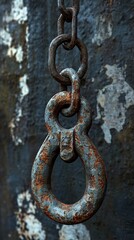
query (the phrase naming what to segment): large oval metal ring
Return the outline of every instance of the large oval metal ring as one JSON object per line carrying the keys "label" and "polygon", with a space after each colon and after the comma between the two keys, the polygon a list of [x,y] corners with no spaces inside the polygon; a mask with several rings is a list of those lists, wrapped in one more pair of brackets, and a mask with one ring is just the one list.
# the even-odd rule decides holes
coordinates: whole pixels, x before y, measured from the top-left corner
{"label": "large oval metal ring", "polygon": [[[42,209],[45,214],[55,221],[59,222],[63,224],[74,224],[82,222],[88,219],[97,211],[101,204],[104,196],[106,184],[106,178],[104,164],[97,150],[89,138],[82,130],[82,122],[79,118],[79,123],[76,129],[74,129],[75,133],[75,149],[77,153],[81,159],[84,166],[86,178],[86,185],[85,192],[82,198],[77,202],[73,204],[65,204],[61,202],[56,198],[52,192],[51,187],[51,175],[54,163],[59,153],[59,135],[54,133],[49,129],[49,134],[46,138],[38,153],[33,165],[32,174],[32,189],[36,200],[39,205]],[[67,97],[67,101],[71,101],[71,95],[69,98],[69,94],[65,92],[63,95]],[[86,113],[87,110],[80,110]],[[49,112],[49,116],[51,115]]]}
{"label": "large oval metal ring", "polygon": [[[60,45],[66,42],[70,42],[71,40],[71,36],[69,35],[64,34],[57,36],[51,43],[49,49],[49,56],[48,63],[50,72],[53,77],[59,82],[65,85],[70,85],[71,83],[70,79],[69,79],[65,77],[60,75],[56,68],[56,62],[55,64],[56,58],[56,51],[59,45]],[[80,53],[81,64],[77,72],[80,79],[85,75],[87,68],[88,62],[88,58],[87,49],[86,47],[81,40],[77,38],[76,42],[76,46],[79,48],[81,55]]]}

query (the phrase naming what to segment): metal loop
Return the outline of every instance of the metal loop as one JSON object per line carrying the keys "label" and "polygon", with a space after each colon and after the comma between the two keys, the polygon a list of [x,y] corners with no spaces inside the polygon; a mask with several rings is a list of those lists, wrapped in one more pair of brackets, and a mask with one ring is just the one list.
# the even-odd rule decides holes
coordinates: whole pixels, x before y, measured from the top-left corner
{"label": "metal loop", "polygon": [[[64,5],[64,0],[58,0],[58,7],[61,13],[64,17],[66,20],[67,22],[70,18],[70,14],[68,10]],[[73,8],[75,9],[76,13],[77,15],[79,11],[79,0],[73,0]]]}
{"label": "metal loop", "polygon": [[[34,196],[37,202],[45,214],[52,219],[59,222],[63,224],[74,224],[82,222],[92,217],[94,213],[98,210],[103,200],[106,187],[106,177],[104,163],[99,154],[97,150],[89,138],[87,134],[90,124],[91,111],[87,102],[83,97],[80,103],[80,108],[78,116],[78,124],[73,128],[69,130],[74,130],[74,144],[75,150],[78,155],[82,161],[85,170],[86,180],[86,186],[84,194],[82,198],[77,202],[73,204],[65,204],[59,201],[52,192],[51,183],[51,176],[55,160],[58,155],[60,151],[60,133],[64,134],[64,130],[57,121],[57,115],[60,110],[66,102],[69,103],[71,102],[71,95],[67,92],[62,92],[55,95],[49,102],[46,109],[46,121],[48,132],[48,136],[47,136],[38,153],[34,162],[32,170],[32,188]],[[53,120],[56,119],[56,122]]]}
{"label": "metal loop", "polygon": [[[72,33],[71,40],[68,44],[67,42],[63,44],[63,46],[66,50],[70,50],[74,48],[76,44],[77,34],[77,14],[74,8],[69,8],[67,9],[71,12],[72,26]],[[66,20],[65,19],[63,14],[61,14],[58,20],[58,35],[64,34],[64,25]]]}
{"label": "metal loop", "polygon": [[[60,124],[58,120],[59,113],[64,106],[66,105],[70,105],[71,103],[71,93],[67,92],[60,92],[56,94],[51,98],[46,107],[45,114],[45,121],[46,127],[50,135],[51,131],[52,132],[55,134],[59,134],[59,132],[63,132],[64,130],[64,129]],[[90,106],[87,101],[83,96],[80,101],[80,109],[78,115],[77,125],[73,128],[80,128],[82,133],[86,134],[89,131],[91,124],[92,121],[91,110]]]}
{"label": "metal loop", "polygon": [[[62,109],[62,114],[67,117],[73,116],[78,110],[79,109],[80,93],[80,80],[78,76],[78,75],[74,69],[70,68],[67,68],[65,69],[60,73],[61,75],[69,78],[70,80],[71,78],[72,85],[71,102],[70,106],[69,107],[69,108]],[[67,91],[67,86],[63,85],[61,85],[61,89],[65,91]]]}
{"label": "metal loop", "polygon": [[[63,76],[57,71],[55,62],[56,60],[56,52],[59,45],[66,42],[70,42],[71,38],[71,36],[69,35],[64,34],[57,36],[51,43],[49,49],[49,56],[48,63],[50,72],[53,77],[59,82],[64,85],[70,85],[71,83],[70,79],[67,78]],[[87,68],[88,60],[88,56],[87,49],[83,42],[79,39],[77,37],[76,41],[76,45],[79,49],[81,54],[80,53],[81,64],[79,68],[77,73],[80,79],[85,75]]]}

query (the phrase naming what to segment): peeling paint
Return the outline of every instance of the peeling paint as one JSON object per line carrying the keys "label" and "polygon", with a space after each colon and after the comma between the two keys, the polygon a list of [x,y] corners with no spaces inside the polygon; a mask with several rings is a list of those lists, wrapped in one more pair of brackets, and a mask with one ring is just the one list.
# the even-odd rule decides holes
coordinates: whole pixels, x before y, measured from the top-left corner
{"label": "peeling paint", "polygon": [[27,83],[27,79],[28,79],[27,75],[25,75],[19,79],[19,83],[20,93],[18,97],[18,100],[16,104],[15,114],[15,118],[13,118],[9,124],[10,131],[11,133],[12,139],[16,146],[20,145],[18,144],[23,144],[23,143],[22,139],[18,136],[16,132],[16,128],[18,127],[18,123],[21,119],[23,116],[22,105],[23,99],[24,101],[25,96],[27,96],[29,92],[29,89]]}
{"label": "peeling paint", "polygon": [[118,133],[122,130],[125,123],[127,109],[134,104],[134,91],[130,85],[125,81],[126,77],[126,66],[122,68],[115,64],[116,65],[106,65],[105,67],[106,71],[106,75],[108,79],[112,80],[112,83],[106,86],[101,90],[100,89],[97,98],[97,118],[95,119],[102,119],[103,123],[101,127],[104,133],[104,137],[106,142],[110,144],[112,140],[111,129],[116,129]]}
{"label": "peeling paint", "polygon": [[[10,33],[8,28],[8,24],[13,21],[17,21],[19,25],[20,24],[24,24],[27,21],[28,17],[28,11],[26,6],[24,6],[24,1],[22,0],[14,0],[12,3],[11,8],[11,12],[9,13],[6,12],[4,16],[3,17],[3,22],[7,23],[7,29],[0,29],[0,43],[1,45],[5,45],[9,47],[8,52],[7,50],[7,55],[10,57],[16,57],[16,61],[20,63],[22,63],[23,59],[23,50],[22,46],[19,45],[17,48],[14,46],[12,46],[12,37]],[[26,41],[28,44],[28,26],[26,29]]]}
{"label": "peeling paint", "polygon": [[25,96],[28,95],[29,91],[29,89],[27,83],[27,79],[28,79],[27,75],[25,75],[19,79],[19,83],[20,93],[18,99],[18,101],[16,107],[16,121],[19,122],[21,117],[23,117],[22,108],[22,103]]}
{"label": "peeling paint", "polygon": [[10,131],[12,139],[16,146],[17,146],[21,144],[23,144],[23,143],[22,139],[17,136],[15,132],[16,127],[15,123],[15,119],[13,118],[9,124]]}
{"label": "peeling paint", "polygon": [[25,40],[26,38],[26,42],[28,45],[29,33],[29,27],[27,25],[26,30],[26,35]]}
{"label": "peeling paint", "polygon": [[29,89],[27,84],[27,80],[28,78],[26,74],[24,76],[20,78],[19,85],[21,90],[20,95],[20,102],[22,102],[25,96],[28,95],[29,91]]}
{"label": "peeling paint", "polygon": [[12,43],[12,37],[10,33],[9,32],[8,27],[5,31],[5,29],[0,29],[0,45],[4,45],[10,47]]}
{"label": "peeling paint", "polygon": [[60,231],[59,232],[59,240],[91,240],[90,233],[87,229],[85,225],[83,224],[80,224],[76,225],[63,225]]}
{"label": "peeling paint", "polygon": [[36,206],[32,201],[32,197],[29,191],[25,191],[27,192],[20,193],[17,198],[18,211],[14,214],[16,214],[17,226],[16,228],[19,236],[19,239],[30,240],[34,239],[35,240],[45,240],[46,238],[46,233],[40,221],[35,217],[36,211]]}
{"label": "peeling paint", "polygon": [[16,61],[20,63],[24,62],[23,61],[23,51],[22,46],[19,45],[18,48],[16,48],[13,46],[8,49],[7,55],[10,57],[14,57],[15,56],[16,57]]}
{"label": "peeling paint", "polygon": [[94,33],[94,37],[92,39],[92,43],[96,43],[98,46],[102,46],[101,45],[104,41],[112,36],[112,31],[113,25],[112,27],[112,22],[109,18],[109,20],[104,16],[99,16],[101,17],[97,17],[95,22]]}
{"label": "peeling paint", "polygon": [[[19,69],[23,69],[23,65],[22,65],[24,58],[23,46],[21,46],[18,42],[18,46],[14,46],[13,43],[13,38],[10,33],[8,27],[10,23],[10,22],[15,21],[19,24],[24,24],[27,22],[28,16],[28,11],[26,6],[24,6],[24,1],[22,0],[13,0],[11,4],[11,8],[10,12],[6,12],[3,18],[4,25],[6,25],[6,30],[4,29],[0,29],[0,44],[8,46],[7,52],[7,56],[11,58],[14,57],[17,63],[18,61],[19,65]],[[29,89],[27,85],[27,75],[25,74],[24,76],[19,78],[19,83],[20,93],[17,98],[17,101],[15,111],[15,118],[14,116],[9,124],[10,131],[11,133],[12,139],[16,146],[20,145],[18,144],[23,144],[23,141],[19,135],[19,125],[18,123],[23,116],[22,107],[22,103],[25,96],[29,93]],[[28,48],[28,27],[26,26],[25,40]]]}
{"label": "peeling paint", "polygon": [[22,24],[27,21],[27,17],[28,13],[27,8],[28,7],[24,6],[24,1],[22,0],[14,0],[12,3],[11,10],[10,14],[6,12],[5,16],[3,17],[3,21],[7,23],[8,23],[14,20],[15,21],[16,21],[20,24]]}

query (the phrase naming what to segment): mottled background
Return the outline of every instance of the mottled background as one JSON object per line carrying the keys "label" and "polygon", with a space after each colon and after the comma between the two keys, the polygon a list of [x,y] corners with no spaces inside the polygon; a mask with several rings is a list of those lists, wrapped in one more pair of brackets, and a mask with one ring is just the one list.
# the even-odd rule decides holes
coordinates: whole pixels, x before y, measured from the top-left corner
{"label": "mottled background", "polygon": [[[89,68],[86,76],[82,81],[82,95],[86,97],[90,103],[93,111],[93,123],[89,134],[104,159],[107,171],[108,183],[106,197],[99,211],[88,221],[81,225],[69,226],[63,226],[52,221],[42,214],[35,204],[31,192],[31,169],[35,156],[47,133],[44,127],[44,109],[49,99],[59,91],[59,85],[49,74],[47,62],[48,58],[48,48],[51,41],[57,34],[57,19],[59,15],[56,0],[0,0],[0,7],[0,160],[1,164],[0,171],[0,240],[15,240],[19,239],[34,240],[90,240],[115,240],[134,240],[134,186],[133,135],[134,123],[133,119],[134,109],[134,92],[133,88],[134,68],[134,0],[81,0],[81,9],[79,15],[78,35],[87,46],[89,55]],[[53,191],[60,200],[70,203],[74,202],[80,198],[84,192],[85,180],[83,167],[80,160],[68,165],[57,158],[52,178]],[[68,67],[79,68],[79,52],[77,48],[67,53],[62,47],[58,49],[57,63],[59,70]],[[65,126],[74,126],[76,119],[62,119]],[[66,31],[70,32],[70,25],[66,25]],[[65,1],[67,5],[71,5],[71,1]]]}

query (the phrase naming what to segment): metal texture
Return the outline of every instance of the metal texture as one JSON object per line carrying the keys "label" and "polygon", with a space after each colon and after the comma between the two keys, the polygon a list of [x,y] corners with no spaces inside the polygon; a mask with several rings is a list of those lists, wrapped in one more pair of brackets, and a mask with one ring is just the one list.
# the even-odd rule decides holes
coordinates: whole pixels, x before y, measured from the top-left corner
{"label": "metal texture", "polygon": [[[49,49],[49,56],[48,63],[50,72],[53,77],[54,78],[59,82],[64,85],[70,85],[71,83],[70,79],[67,78],[61,75],[58,71],[56,67],[56,62],[55,64],[56,58],[56,51],[59,46],[63,43],[68,42],[70,42],[71,38],[71,36],[69,35],[64,34],[57,36],[51,43]],[[79,39],[77,38],[76,42],[76,46],[79,48],[80,52],[81,65],[80,66],[77,73],[80,79],[84,76],[87,70],[88,56],[87,49],[83,42]]]}
{"label": "metal texture", "polygon": [[70,50],[74,48],[76,44],[77,36],[77,17],[79,10],[79,0],[73,0],[73,6],[70,8],[66,8],[64,5],[64,0],[58,0],[58,6],[61,13],[61,14],[58,20],[58,35],[64,34],[64,26],[65,22],[72,22],[72,32],[70,42],[67,42],[63,44],[63,46],[66,50]]}
{"label": "metal texture", "polygon": [[[58,0],[58,7],[62,15],[63,15],[65,19],[70,21],[71,17],[70,19],[70,13],[69,8],[66,8],[64,4],[64,0]],[[73,7],[70,9],[74,9],[74,11],[76,12],[76,16],[78,14],[79,10],[79,0],[73,0]]]}
{"label": "metal texture", "polygon": [[[63,44],[63,47],[68,50],[70,50],[74,48],[76,43],[77,35],[77,18],[75,9],[69,8],[68,7],[68,11],[69,11],[71,15],[72,29],[72,34],[70,42],[68,44],[67,42]],[[58,35],[64,34],[64,25],[66,21],[66,20],[63,14],[61,14],[58,20]]]}
{"label": "metal texture", "polygon": [[77,17],[79,10],[79,0],[73,0],[73,6],[70,8],[65,8],[64,4],[64,0],[58,0],[58,6],[61,13],[61,14],[58,20],[58,33],[59,35],[64,34],[64,23],[67,22],[72,22],[72,35],[70,41],[63,44],[63,46],[66,50],[70,50],[75,47],[76,43],[77,35]]}
{"label": "metal texture", "polygon": [[[62,8],[63,14],[60,16],[58,28],[60,35],[51,42],[49,49],[49,67],[51,74],[61,85],[62,92],[51,98],[46,108],[45,117],[45,121],[48,132],[48,135],[40,149],[33,165],[32,174],[32,188],[36,201],[45,214],[52,219],[58,222],[66,224],[74,224],[82,222],[90,218],[98,209],[103,201],[106,185],[106,178],[104,164],[97,150],[87,135],[91,124],[91,110],[86,100],[80,97],[80,81],[84,75],[87,69],[87,63],[88,59],[87,50],[84,44],[77,37],[77,12],[76,10],[78,1],[74,1],[74,5],[72,9],[72,36],[64,34],[64,23],[66,19],[64,15],[64,7]],[[59,201],[52,192],[51,183],[51,177],[54,164],[56,158],[59,154],[62,160],[66,162],[72,162],[79,156],[84,166],[86,179],[86,188],[83,197],[78,202],[69,205]],[[65,69],[60,73],[57,71],[55,62],[56,58],[56,51],[58,46],[68,41],[69,45],[64,46],[66,50],[73,48],[75,45],[79,48],[81,57],[81,64],[77,72],[73,69],[69,68]],[[76,112],[78,115],[77,124],[73,127],[69,129],[63,128],[59,122],[58,119],[59,112],[68,117],[73,116]],[[67,85],[72,85],[72,92],[68,94],[67,89]],[[64,1],[60,1],[59,4],[63,5]]]}
{"label": "metal texture", "polygon": [[[101,204],[103,199],[106,185],[106,178],[104,164],[97,150],[87,135],[89,129],[91,124],[91,111],[89,105],[85,99],[81,97],[80,108],[78,115],[78,120],[77,125],[72,128],[67,130],[62,127],[57,120],[59,112],[63,108],[65,104],[71,104],[71,94],[67,92],[61,92],[52,97],[49,102],[46,108],[45,120],[47,129],[48,131],[48,135],[45,140],[38,153],[32,169],[32,187],[35,198],[39,205],[42,209],[44,213],[48,215],[51,219],[64,224],[74,224],[82,222],[89,218],[97,211]],[[85,192],[82,198],[77,202],[73,204],[65,204],[61,202],[56,198],[52,192],[51,187],[51,175],[54,163],[57,157],[60,152],[60,142],[61,132],[64,136],[64,142],[66,138],[66,131],[70,134],[74,131],[74,148],[77,154],[81,159],[83,163],[85,169],[86,181],[86,187]],[[66,152],[67,156],[70,151],[70,143],[66,148]],[[72,146],[71,151],[72,153]]]}
{"label": "metal texture", "polygon": [[[72,86],[71,103],[69,107],[69,108],[62,109],[62,114],[67,117],[72,116],[77,112],[79,108],[80,94],[80,80],[78,75],[74,69],[68,68],[66,69],[65,69],[60,73],[61,75],[69,78],[70,80],[71,78]],[[67,86],[65,85],[61,85],[61,90],[63,91],[67,91]]]}
{"label": "metal texture", "polygon": [[[134,123],[133,119],[134,113],[132,88],[134,88],[134,31],[132,30],[134,26],[134,1],[117,1],[103,0],[93,1],[81,0],[81,10],[79,16],[79,38],[83,39],[90,54],[88,64],[90,67],[86,79],[81,80],[81,86],[82,94],[90,104],[94,112],[92,126],[90,130],[89,135],[100,153],[105,160],[108,180],[107,191],[105,198],[101,207],[97,213],[92,218],[82,225],[74,226],[63,226],[51,220],[36,207],[33,196],[29,201],[25,200],[21,202],[22,208],[18,207],[19,195],[23,197],[27,191],[31,193],[30,182],[30,177],[32,165],[36,154],[39,148],[42,144],[47,133],[44,123],[43,113],[48,100],[59,91],[59,84],[51,78],[47,67],[48,45],[57,33],[56,19],[58,19],[57,0],[40,1],[34,0],[30,1],[26,0],[23,5],[18,1],[1,0],[0,9],[0,30],[6,30],[12,38],[12,46],[5,45],[0,37],[0,131],[0,157],[1,161],[0,176],[0,240],[37,239],[42,239],[55,240],[72,238],[73,239],[89,239],[85,232],[90,232],[91,239],[98,240],[134,240],[134,205],[133,201],[134,197]],[[52,186],[53,192],[62,202],[69,203],[73,203],[81,197],[85,188],[85,183],[84,170],[81,162],[79,158],[71,164],[67,164],[58,157],[55,163],[52,176]],[[63,50],[58,52],[57,60],[58,60],[57,66],[60,70],[70,66],[77,70],[78,63],[78,59],[72,56],[78,55],[75,48],[72,54]],[[20,86],[20,79],[25,73],[28,77],[27,82],[29,94],[24,97],[21,103],[22,117],[16,122],[21,91]],[[15,56],[10,57],[6,54],[14,48],[19,50],[20,45],[23,50],[23,61],[20,65],[16,60]],[[67,127],[74,126],[76,121],[76,117],[66,118],[60,115],[60,121],[62,125]],[[17,19],[21,20],[25,16],[26,8],[28,13],[28,20],[20,24],[14,18],[14,13],[13,9],[20,13],[25,13],[16,15]],[[29,205],[34,204],[33,213],[29,213]],[[111,144],[104,139],[110,134],[111,138]],[[71,6],[71,1],[65,0],[66,6]],[[97,99],[101,100],[98,111]],[[115,127],[109,130],[104,126],[111,126]],[[15,217],[17,212],[19,215],[19,220]],[[44,230],[46,236],[42,237]],[[18,144],[18,139],[23,142]],[[26,43],[26,35],[29,39]],[[9,20],[6,24],[5,18]],[[111,28],[111,35],[108,34]],[[16,2],[20,7],[16,7]],[[26,28],[29,32],[24,32]],[[115,126],[119,126],[117,131]],[[14,122],[10,121],[14,118]],[[106,67],[108,63],[108,70]]]}

